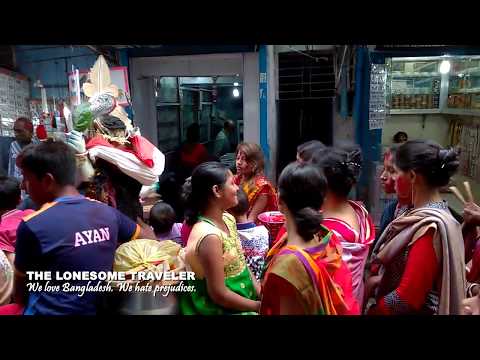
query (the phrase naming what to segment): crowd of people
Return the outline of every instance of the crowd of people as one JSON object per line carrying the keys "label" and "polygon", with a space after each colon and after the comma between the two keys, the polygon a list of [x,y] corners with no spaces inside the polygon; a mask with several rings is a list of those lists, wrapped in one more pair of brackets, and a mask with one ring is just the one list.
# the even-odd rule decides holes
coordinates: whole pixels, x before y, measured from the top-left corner
{"label": "crowd of people", "polygon": [[[24,146],[15,156],[18,175],[0,178],[0,314],[97,314],[101,294],[91,292],[80,297],[75,293],[56,291],[28,292],[26,274],[30,271],[112,271],[115,249],[122,243],[138,239],[173,240],[184,248],[186,269],[195,273],[195,279],[186,281],[196,291],[177,294],[180,314],[342,315],[453,314],[478,314],[480,305],[480,231],[480,207],[472,202],[466,203],[462,225],[453,217],[440,191],[448,185],[459,166],[458,150],[446,149],[430,141],[405,139],[385,152],[384,169],[380,179],[386,193],[395,194],[396,199],[386,206],[378,230],[363,203],[351,199],[363,165],[361,151],[355,145],[327,146],[316,140],[298,146],[296,161],[283,168],[276,187],[264,174],[264,155],[259,145],[245,142],[238,145],[235,151],[235,170],[218,161],[209,161],[203,148],[196,145],[196,132],[193,128],[185,148],[184,161],[191,162],[191,175],[182,187],[182,212],[163,198],[151,208],[147,224],[138,216],[137,221],[120,209],[85,196],[77,184],[78,154],[69,144],[49,140]],[[275,235],[259,221],[259,214],[278,210],[284,215],[285,223]],[[23,192],[34,202],[35,209],[19,209]],[[192,160],[187,154],[200,153]]]}

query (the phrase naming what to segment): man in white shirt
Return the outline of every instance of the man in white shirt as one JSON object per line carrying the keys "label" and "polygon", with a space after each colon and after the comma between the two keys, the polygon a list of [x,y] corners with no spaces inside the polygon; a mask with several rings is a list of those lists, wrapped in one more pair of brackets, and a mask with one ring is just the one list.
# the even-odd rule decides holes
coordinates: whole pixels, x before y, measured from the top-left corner
{"label": "man in white shirt", "polygon": [[15,141],[12,142],[10,146],[9,155],[8,176],[14,177],[21,181],[22,179],[22,175],[20,169],[16,165],[16,159],[18,155],[23,149],[23,148],[32,143],[33,131],[33,126],[32,122],[28,118],[20,117],[15,121],[14,126],[14,131]]}

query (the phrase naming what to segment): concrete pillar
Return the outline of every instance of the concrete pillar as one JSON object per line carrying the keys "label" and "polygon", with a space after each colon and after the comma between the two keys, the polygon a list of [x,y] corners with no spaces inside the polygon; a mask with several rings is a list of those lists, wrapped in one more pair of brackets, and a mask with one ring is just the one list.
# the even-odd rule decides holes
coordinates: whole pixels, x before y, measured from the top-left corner
{"label": "concrete pillar", "polygon": [[278,57],[274,45],[267,45],[267,84],[268,88],[267,105],[267,118],[268,122],[267,137],[270,152],[269,167],[269,177],[275,184],[276,182],[278,153],[277,149],[278,129],[277,105],[278,95]]}
{"label": "concrete pillar", "polygon": [[259,112],[259,76],[258,53],[243,53],[243,104],[244,108],[243,112],[244,116],[244,141],[248,142],[259,143],[260,139]]}

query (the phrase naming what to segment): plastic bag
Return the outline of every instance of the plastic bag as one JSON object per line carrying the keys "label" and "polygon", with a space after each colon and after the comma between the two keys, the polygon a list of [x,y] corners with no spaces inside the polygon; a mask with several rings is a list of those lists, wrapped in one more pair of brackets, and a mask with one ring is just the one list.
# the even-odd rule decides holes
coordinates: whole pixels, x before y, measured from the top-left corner
{"label": "plastic bag", "polygon": [[174,269],[178,267],[178,263],[177,256],[180,250],[181,246],[174,242],[169,240],[161,241],[146,239],[138,239],[123,244],[116,250],[113,269],[115,271],[122,272],[135,273],[140,271],[149,270],[156,271],[156,266],[166,261],[167,261],[171,269]]}
{"label": "plastic bag", "polygon": [[76,131],[83,132],[93,124],[94,116],[90,108],[90,103],[82,103],[75,108],[72,115],[73,115],[74,128]]}

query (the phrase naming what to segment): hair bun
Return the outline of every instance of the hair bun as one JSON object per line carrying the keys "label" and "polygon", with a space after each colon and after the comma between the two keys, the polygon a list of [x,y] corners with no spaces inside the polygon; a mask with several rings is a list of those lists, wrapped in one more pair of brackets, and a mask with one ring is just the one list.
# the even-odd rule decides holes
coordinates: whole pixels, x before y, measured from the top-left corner
{"label": "hair bun", "polygon": [[298,234],[303,238],[308,240],[312,239],[314,235],[320,231],[321,227],[322,219],[323,219],[321,214],[318,210],[311,207],[305,207],[296,211],[293,211],[296,222]]}
{"label": "hair bun", "polygon": [[357,163],[361,166],[360,161],[361,163],[361,150],[357,148],[356,148],[347,153],[347,162],[352,162]]}
{"label": "hair bun", "polygon": [[356,179],[359,175],[361,170],[362,164],[361,150],[359,148],[355,148],[351,150],[346,152],[345,161],[343,164],[348,170],[350,176],[356,181]]}
{"label": "hair bun", "polygon": [[459,160],[459,153],[458,149],[454,148],[449,148],[447,149],[440,149],[438,153],[438,168],[434,171],[437,175],[436,181],[438,185],[443,186],[447,185],[449,180],[455,173],[460,165]]}

